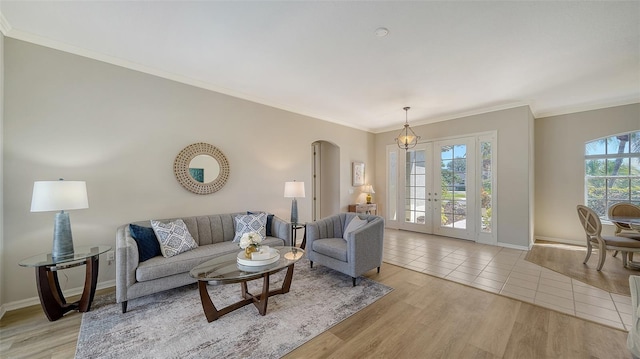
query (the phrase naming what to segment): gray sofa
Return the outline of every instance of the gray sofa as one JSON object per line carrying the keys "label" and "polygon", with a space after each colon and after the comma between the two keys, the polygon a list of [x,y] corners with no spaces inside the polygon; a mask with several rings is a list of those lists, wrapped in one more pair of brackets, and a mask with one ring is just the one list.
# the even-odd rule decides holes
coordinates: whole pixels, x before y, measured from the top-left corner
{"label": "gray sofa", "polygon": [[[339,213],[314,222],[307,223],[305,231],[306,239],[306,253],[311,265],[315,262],[351,276],[355,287],[357,277],[370,270],[377,267],[378,274],[382,263],[384,228],[384,218],[373,215],[359,215],[355,213]],[[343,235],[349,223],[356,215],[368,222],[363,226],[350,233],[345,240]]]}
{"label": "gray sofa", "polygon": [[[214,257],[240,251],[238,243],[232,243],[235,233],[234,216],[246,214],[246,212],[221,214],[181,218],[185,223],[191,235],[199,246],[194,249],[168,258],[157,256],[140,263],[137,243],[131,236],[129,223],[118,227],[116,235],[116,302],[121,303],[123,314],[127,309],[127,302],[132,299],[197,282],[194,278],[190,277],[189,271],[198,265]],[[262,244],[272,246],[291,246],[291,224],[279,218],[274,216],[271,222],[271,235],[266,238]],[[150,221],[141,221],[132,223],[144,227],[151,227]],[[161,220],[169,221],[174,219]]]}

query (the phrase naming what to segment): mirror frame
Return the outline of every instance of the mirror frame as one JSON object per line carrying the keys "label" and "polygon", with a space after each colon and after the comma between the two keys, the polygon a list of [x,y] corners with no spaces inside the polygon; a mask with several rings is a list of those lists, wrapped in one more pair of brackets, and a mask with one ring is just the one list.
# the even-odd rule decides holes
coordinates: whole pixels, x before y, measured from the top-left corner
{"label": "mirror frame", "polygon": [[[230,172],[230,168],[229,163],[225,155],[216,147],[207,143],[200,142],[189,145],[179,152],[174,162],[174,173],[178,181],[183,187],[191,192],[198,194],[209,194],[214,193],[221,189],[227,182]],[[206,183],[200,183],[193,179],[189,173],[189,165],[192,159],[199,155],[208,155],[212,157],[218,162],[220,170],[218,176],[213,181]]]}

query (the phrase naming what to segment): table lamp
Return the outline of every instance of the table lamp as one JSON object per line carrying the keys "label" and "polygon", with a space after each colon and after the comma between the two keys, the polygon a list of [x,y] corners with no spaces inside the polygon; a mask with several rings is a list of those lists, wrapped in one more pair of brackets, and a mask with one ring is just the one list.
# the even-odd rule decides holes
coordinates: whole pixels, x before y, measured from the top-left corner
{"label": "table lamp", "polygon": [[364,185],[362,191],[363,193],[367,193],[366,199],[366,203],[369,204],[373,203],[372,202],[372,198],[371,194],[375,193],[374,189],[373,189],[372,185],[368,184],[366,185]]}
{"label": "table lamp", "polygon": [[305,193],[304,182],[297,182],[295,181],[285,182],[284,193],[284,198],[292,198],[291,215],[291,221],[295,226],[298,222],[298,217],[297,202],[296,197],[301,198],[305,198]]}
{"label": "table lamp", "polygon": [[88,207],[88,199],[85,181],[65,181],[62,178],[58,181],[35,181],[34,183],[31,207],[31,212],[61,211],[55,215],[52,258],[63,258],[73,256],[74,252],[69,216],[65,210],[83,209]]}

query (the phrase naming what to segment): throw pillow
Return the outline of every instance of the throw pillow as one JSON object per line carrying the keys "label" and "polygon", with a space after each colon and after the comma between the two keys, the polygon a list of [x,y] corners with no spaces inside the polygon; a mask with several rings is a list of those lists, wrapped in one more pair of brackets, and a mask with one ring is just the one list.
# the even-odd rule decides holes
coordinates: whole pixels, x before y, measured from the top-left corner
{"label": "throw pillow", "polygon": [[344,232],[343,238],[348,241],[348,235],[352,232],[360,228],[368,223],[367,220],[361,219],[357,216],[355,216],[348,224]]}
{"label": "throw pillow", "polygon": [[190,234],[183,220],[179,219],[168,223],[159,222],[161,221],[151,220],[151,224],[160,244],[160,248],[163,256],[168,258],[187,251],[197,248],[198,245]]}
{"label": "throw pillow", "polygon": [[[267,213],[266,232],[265,236],[272,236],[272,226],[274,214],[269,214]],[[247,215],[261,213],[263,212],[253,212],[247,211]]]}
{"label": "throw pillow", "polygon": [[266,238],[266,231],[267,213],[260,213],[258,214],[242,215],[238,215],[234,218],[235,224],[235,236],[233,242],[238,244],[243,234],[251,232],[255,232],[259,234],[263,240]]}
{"label": "throw pillow", "polygon": [[143,262],[153,257],[162,255],[159,243],[154,231],[153,228],[140,226],[134,224],[130,224],[130,231],[132,238],[136,241],[138,249],[139,258],[139,262]]}

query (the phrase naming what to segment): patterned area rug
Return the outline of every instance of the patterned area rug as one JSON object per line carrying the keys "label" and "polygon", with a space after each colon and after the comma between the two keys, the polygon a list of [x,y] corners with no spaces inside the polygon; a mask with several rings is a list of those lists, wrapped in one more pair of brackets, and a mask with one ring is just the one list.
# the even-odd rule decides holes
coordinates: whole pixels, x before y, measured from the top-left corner
{"label": "patterned area rug", "polygon": [[[389,293],[393,289],[366,278],[360,278],[357,286],[353,287],[350,277],[322,266],[310,268],[306,257],[296,264],[290,293],[269,297],[266,316],[260,316],[256,307],[251,304],[223,316],[216,321],[208,323],[204,315],[196,285],[191,285],[129,301],[129,311],[123,315],[119,304],[115,304],[115,293],[96,298],[92,311],[83,314],[76,352],[76,358],[279,358]],[[219,309],[240,299],[240,284],[231,284],[220,286],[210,286],[209,291],[214,304]],[[271,276],[270,289],[280,288],[286,270]],[[249,282],[250,293],[259,293],[262,280]]]}

